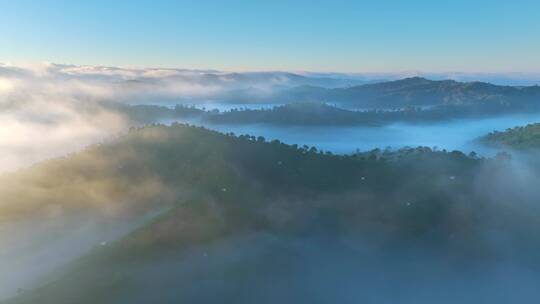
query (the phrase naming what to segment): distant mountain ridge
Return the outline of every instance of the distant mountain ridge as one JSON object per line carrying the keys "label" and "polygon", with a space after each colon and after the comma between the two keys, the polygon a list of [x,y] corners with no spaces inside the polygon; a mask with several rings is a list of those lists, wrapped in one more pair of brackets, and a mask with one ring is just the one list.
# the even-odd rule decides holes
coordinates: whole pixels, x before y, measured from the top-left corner
{"label": "distant mountain ridge", "polygon": [[383,80],[350,78],[324,77],[324,75],[310,76],[286,72],[257,72],[233,73],[221,72],[212,73],[180,72],[172,73],[164,78],[147,77],[143,75],[120,83],[124,87],[142,86],[146,91],[157,90],[164,84],[174,87],[179,84],[200,89],[198,94],[176,95],[173,90],[169,97],[184,103],[197,103],[207,101],[241,104],[269,103],[276,104],[283,104],[297,102],[318,102],[337,103],[354,108],[401,108],[409,106],[424,106],[474,104],[484,102],[504,104],[529,104],[540,100],[540,89],[539,85],[529,86],[519,86],[499,85],[481,81],[463,82],[448,79],[434,80],[418,76],[389,81]]}
{"label": "distant mountain ridge", "polygon": [[452,80],[431,80],[420,77],[413,77],[393,81],[339,88],[326,89],[312,86],[303,86],[290,89],[281,93],[281,100],[285,102],[300,101],[310,101],[338,103],[357,108],[400,108],[410,106],[427,106],[472,104],[486,102],[504,104],[519,104],[540,103],[540,86],[521,87],[509,86],[502,86],[481,82],[459,82]]}

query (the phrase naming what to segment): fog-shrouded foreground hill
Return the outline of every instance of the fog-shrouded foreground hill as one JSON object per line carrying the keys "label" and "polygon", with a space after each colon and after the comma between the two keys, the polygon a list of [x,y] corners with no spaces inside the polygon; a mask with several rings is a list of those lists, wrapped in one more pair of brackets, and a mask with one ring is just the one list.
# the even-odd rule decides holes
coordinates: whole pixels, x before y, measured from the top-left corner
{"label": "fog-shrouded foreground hill", "polygon": [[[2,303],[332,303],[489,303],[528,302],[538,296],[537,283],[540,277],[538,203],[539,195],[533,188],[539,181],[537,168],[527,167],[527,179],[519,179],[525,173],[508,158],[481,159],[458,152],[439,151],[424,147],[403,149],[398,151],[378,150],[350,155],[334,155],[308,147],[298,147],[245,135],[222,134],[197,127],[174,124],[168,127],[158,125],[135,129],[112,142],[91,147],[81,152],[2,176],[0,182],[0,223],[2,240],[16,239],[21,235],[8,229],[24,222],[59,221],[91,215],[99,219],[133,219],[137,222],[129,231],[92,248],[85,254],[53,269],[30,286],[15,286],[17,294]],[[47,255],[32,267],[42,266],[65,253],[59,250],[55,256]],[[72,231],[62,229],[52,234],[51,240],[61,239]],[[146,213],[154,216],[140,220]],[[11,267],[11,261],[0,261]]]}
{"label": "fog-shrouded foreground hill", "polygon": [[511,128],[501,132],[497,131],[492,132],[480,138],[479,141],[487,145],[494,146],[503,147],[520,150],[536,150],[540,149],[540,123],[536,123],[523,126]]}

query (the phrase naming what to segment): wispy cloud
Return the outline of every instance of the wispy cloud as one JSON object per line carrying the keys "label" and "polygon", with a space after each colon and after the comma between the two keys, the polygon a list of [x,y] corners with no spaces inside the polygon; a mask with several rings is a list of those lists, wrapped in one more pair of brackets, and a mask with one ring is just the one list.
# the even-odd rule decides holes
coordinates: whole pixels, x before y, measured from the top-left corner
{"label": "wispy cloud", "polygon": [[272,86],[289,82],[291,80],[281,74],[270,73],[248,76],[242,74],[192,70],[172,69],[138,69],[50,64],[41,64],[28,66],[0,65],[0,172],[12,170],[48,158],[74,151],[125,129],[129,125],[122,116],[109,109],[108,105],[119,103],[125,104],[179,102],[197,102],[218,98],[227,92],[248,88],[268,89]]}

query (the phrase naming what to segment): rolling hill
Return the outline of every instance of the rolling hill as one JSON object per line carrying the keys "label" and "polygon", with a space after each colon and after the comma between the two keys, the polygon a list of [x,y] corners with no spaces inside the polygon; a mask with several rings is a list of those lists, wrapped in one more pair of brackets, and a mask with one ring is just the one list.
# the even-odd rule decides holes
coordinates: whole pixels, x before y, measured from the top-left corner
{"label": "rolling hill", "polygon": [[[61,159],[53,160],[2,177],[0,185],[0,220],[4,225],[22,218],[52,217],[57,220],[77,214],[96,214],[101,217],[131,217],[158,210],[165,210],[126,235],[95,248],[83,256],[52,272],[33,288],[21,289],[18,295],[4,303],[146,303],[150,302],[233,303],[269,303],[292,298],[306,302],[322,299],[339,299],[345,302],[386,299],[397,282],[409,282],[401,286],[412,291],[417,283],[442,292],[448,282],[467,282],[477,287],[491,280],[490,276],[477,282],[468,280],[467,272],[454,271],[507,260],[530,269],[538,266],[538,259],[519,249],[537,246],[536,234],[523,232],[540,228],[529,211],[525,214],[505,203],[510,199],[516,204],[531,197],[509,197],[505,190],[494,197],[478,190],[478,185],[498,190],[500,171],[510,178],[507,161],[479,159],[457,152],[436,151],[423,147],[389,151],[376,150],[352,155],[334,155],[308,147],[298,147],[245,135],[222,134],[197,127],[175,124],[170,127],[152,126],[136,129],[118,139]],[[405,293],[394,298],[413,302],[415,293]],[[493,239],[491,235],[503,232],[508,239]],[[486,298],[498,293],[480,293]],[[423,265],[426,271],[418,271],[417,265]],[[381,273],[387,279],[377,279]]]}
{"label": "rolling hill", "polygon": [[501,132],[497,131],[492,132],[480,138],[479,141],[487,145],[494,146],[503,147],[520,150],[535,150],[540,149],[540,122],[535,124],[531,124],[524,126],[511,128]]}
{"label": "rolling hill", "polygon": [[430,80],[419,77],[415,77],[392,81],[360,85],[342,88],[334,88],[328,89],[310,86],[303,86],[290,89],[282,93],[276,100],[282,100],[287,102],[300,101],[309,101],[337,103],[356,108],[400,108],[411,106],[458,105],[481,103],[514,104],[523,106],[533,104],[537,106],[540,102],[540,87],[536,86],[523,87],[501,86],[479,82],[459,82],[451,80]]}

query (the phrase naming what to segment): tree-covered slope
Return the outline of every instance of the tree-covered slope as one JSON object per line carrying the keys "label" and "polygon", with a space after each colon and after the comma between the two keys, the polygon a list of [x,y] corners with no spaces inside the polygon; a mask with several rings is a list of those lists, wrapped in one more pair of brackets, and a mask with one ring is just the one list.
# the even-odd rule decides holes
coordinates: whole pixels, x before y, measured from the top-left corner
{"label": "tree-covered slope", "polygon": [[540,96],[540,86],[523,87],[501,86],[479,82],[459,82],[451,80],[430,80],[419,77],[414,77],[400,80],[355,86],[344,88],[324,89],[306,86],[289,90],[284,93],[282,99],[286,101],[293,101],[338,102],[361,108],[400,108],[411,106],[456,105],[467,105],[479,103],[501,104],[525,106],[532,103],[538,103]]}
{"label": "tree-covered slope", "polygon": [[[0,214],[3,223],[19,218],[51,216],[41,211],[57,205],[62,217],[74,212],[135,214],[166,206],[168,211],[129,234],[107,245],[96,248],[86,256],[51,274],[38,289],[24,290],[8,303],[216,303],[272,303],[278,301],[312,302],[318,299],[337,299],[351,303],[381,297],[398,282],[433,284],[432,280],[445,271],[482,261],[488,263],[510,257],[522,265],[537,265],[538,261],[519,250],[538,243],[530,229],[539,229],[535,221],[505,203],[509,198],[502,192],[494,198],[477,187],[496,189],[500,181],[494,178],[500,171],[509,172],[505,161],[474,159],[457,152],[434,151],[428,148],[404,149],[400,151],[375,151],[346,156],[323,153],[313,148],[292,146],[249,136],[226,135],[196,127],[174,125],[170,127],[154,126],[134,130],[112,142],[92,147],[80,153],[48,162],[2,177]],[[512,197],[514,205],[527,202],[531,197]],[[418,263],[434,270],[417,273]],[[510,243],[515,250],[501,250],[501,246]],[[390,281],[374,279],[382,272]],[[504,230],[505,239],[492,238]],[[423,259],[411,263],[420,251]],[[367,282],[359,287],[350,282]],[[443,285],[432,285],[435,290]]]}
{"label": "tree-covered slope", "polygon": [[420,123],[447,121],[453,119],[478,118],[515,113],[517,109],[504,105],[483,103],[467,105],[441,105],[426,109],[412,107],[396,110],[372,110],[364,111],[348,110],[332,105],[321,103],[293,103],[276,107],[269,109],[262,109],[252,110],[248,109],[234,110],[218,113],[205,112],[200,118],[205,122],[216,124],[267,124],[287,126],[378,126],[399,122]]}
{"label": "tree-covered slope", "polygon": [[502,132],[496,131],[490,133],[480,138],[479,141],[487,145],[505,147],[523,150],[540,149],[540,123],[536,123],[534,124],[530,124],[526,126],[516,127],[508,129]]}

